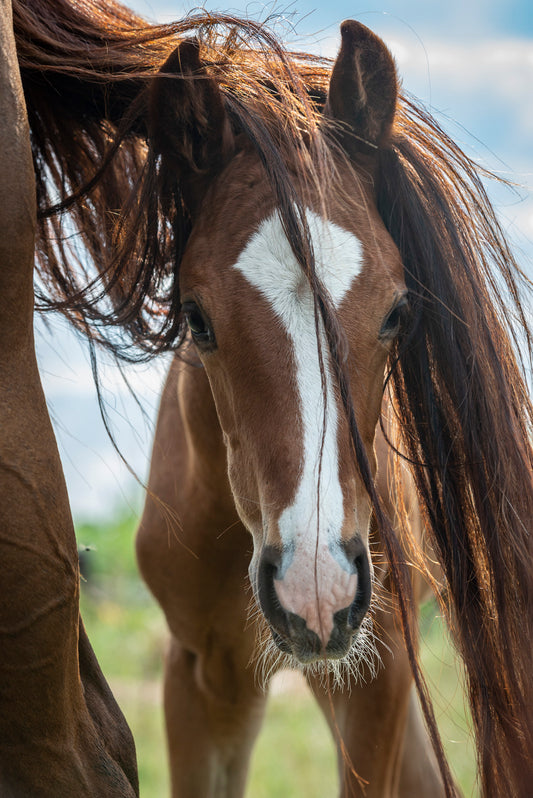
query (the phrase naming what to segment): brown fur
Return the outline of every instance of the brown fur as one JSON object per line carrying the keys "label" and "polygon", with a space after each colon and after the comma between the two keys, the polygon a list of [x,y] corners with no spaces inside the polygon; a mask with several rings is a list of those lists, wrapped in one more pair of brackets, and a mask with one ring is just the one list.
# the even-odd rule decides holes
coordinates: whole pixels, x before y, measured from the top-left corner
{"label": "brown fur", "polygon": [[127,725],[105,682],[79,618],[79,578],[76,545],[61,466],[38,375],[32,336],[35,214],[35,188],[27,121],[15,50],[10,3],[5,0],[0,4],[0,155],[2,162],[0,189],[0,439],[0,566],[2,590],[0,609],[0,794],[6,798],[46,796],[111,796],[131,798],[138,793],[134,744]]}

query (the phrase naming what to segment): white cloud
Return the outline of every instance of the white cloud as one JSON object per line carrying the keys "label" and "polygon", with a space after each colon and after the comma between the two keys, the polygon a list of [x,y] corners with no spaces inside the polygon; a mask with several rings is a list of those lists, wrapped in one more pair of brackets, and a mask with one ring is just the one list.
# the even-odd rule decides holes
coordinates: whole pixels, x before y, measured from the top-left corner
{"label": "white cloud", "polygon": [[431,80],[465,94],[479,93],[479,102],[483,103],[493,92],[506,101],[517,101],[522,106],[530,106],[531,89],[533,80],[533,41],[520,39],[486,40],[469,44],[442,39],[424,39],[423,44],[395,38],[388,42],[395,56],[401,72],[422,81]]}

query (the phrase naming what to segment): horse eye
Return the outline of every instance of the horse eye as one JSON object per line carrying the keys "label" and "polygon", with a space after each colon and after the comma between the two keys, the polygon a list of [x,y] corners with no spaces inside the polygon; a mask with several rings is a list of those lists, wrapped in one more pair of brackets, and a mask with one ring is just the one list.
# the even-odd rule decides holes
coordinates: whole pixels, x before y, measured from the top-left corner
{"label": "horse eye", "polygon": [[201,308],[194,302],[185,302],[182,306],[182,311],[194,341],[200,348],[206,349],[210,349],[214,348],[215,342],[215,338],[213,330],[207,317]]}
{"label": "horse eye", "polygon": [[406,296],[402,295],[396,302],[385,319],[382,325],[379,336],[380,340],[385,343],[391,341],[399,334],[408,312],[409,308],[409,304]]}

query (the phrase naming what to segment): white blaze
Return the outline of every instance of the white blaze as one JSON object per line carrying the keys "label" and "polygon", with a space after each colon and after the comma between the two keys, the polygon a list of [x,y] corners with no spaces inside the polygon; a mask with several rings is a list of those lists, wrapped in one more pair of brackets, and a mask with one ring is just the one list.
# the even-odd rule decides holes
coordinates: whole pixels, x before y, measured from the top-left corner
{"label": "white blaze", "polygon": [[[279,531],[285,551],[293,551],[293,557],[286,563],[275,585],[284,608],[305,618],[309,627],[326,643],[333,625],[332,616],[336,611],[350,605],[355,595],[357,577],[351,570],[340,545],[344,515],[342,490],[339,479],[339,462],[337,438],[337,407],[333,392],[325,334],[320,323],[322,355],[326,369],[326,401],[325,405],[318,349],[313,298],[310,286],[290,247],[277,212],[263,221],[242,252],[235,266],[266,299],[285,328],[293,348],[302,422],[304,458],[301,477],[293,503],[279,517]],[[314,252],[317,275],[328,292],[335,307],[339,307],[362,267],[362,247],[360,241],[350,232],[308,210],[306,216]],[[320,448],[322,455],[319,481]]]}

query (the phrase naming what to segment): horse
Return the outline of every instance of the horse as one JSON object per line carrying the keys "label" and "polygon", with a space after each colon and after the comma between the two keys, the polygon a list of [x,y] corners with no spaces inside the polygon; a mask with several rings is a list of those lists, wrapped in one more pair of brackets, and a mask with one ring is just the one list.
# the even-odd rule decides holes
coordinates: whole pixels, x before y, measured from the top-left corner
{"label": "horse", "polygon": [[[482,184],[483,174],[425,111],[401,94],[395,64],[384,42],[357,21],[342,23],[340,52],[334,63],[288,51],[266,27],[230,16],[200,14],[170,25],[152,26],[112,0],[13,0],[15,38],[22,88],[5,126],[23,150],[26,184],[12,180],[2,206],[6,231],[27,248],[12,269],[12,282],[25,282],[28,309],[34,236],[26,205],[36,184],[37,307],[62,311],[91,342],[127,360],[175,351],[161,403],[146,504],[136,543],[140,569],[167,617],[171,641],[165,669],[165,707],[173,796],[236,798],[244,793],[248,761],[263,715],[269,677],[286,663],[303,669],[338,743],[341,796],[458,796],[439,736],[417,655],[416,607],[435,560],[443,605],[466,671],[483,795],[527,796],[532,782],[531,607],[531,405],[523,369],[532,344],[523,298],[529,287],[510,251]],[[69,749],[81,772],[94,773],[95,739],[114,764],[98,770],[113,786],[133,772],[116,742],[117,714],[102,712],[112,698],[105,692],[89,746]],[[86,693],[76,706],[55,701],[56,722],[96,716]],[[59,659],[77,696],[84,679],[72,648]],[[22,198],[25,237],[12,235],[12,196]],[[34,697],[23,745],[41,718],[42,698]],[[29,506],[14,489],[8,517],[17,519]],[[46,512],[53,496],[42,468],[30,486],[42,486]],[[63,639],[77,638],[77,593]],[[51,602],[64,593],[65,576],[44,586]],[[22,400],[38,380],[19,370]],[[6,312],[5,351],[11,352],[12,314]],[[17,404],[15,431],[33,419]],[[24,92],[29,129],[16,124]],[[112,794],[87,779],[86,794]],[[21,597],[20,608],[35,607],[34,591]],[[45,532],[32,550],[49,552]],[[58,511],[64,528],[69,511],[64,500]],[[52,695],[53,684],[41,679],[42,695]],[[19,576],[24,565],[17,550],[13,570]],[[48,761],[39,750],[32,771]]]}

